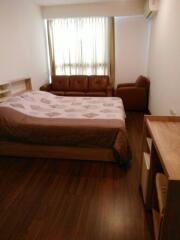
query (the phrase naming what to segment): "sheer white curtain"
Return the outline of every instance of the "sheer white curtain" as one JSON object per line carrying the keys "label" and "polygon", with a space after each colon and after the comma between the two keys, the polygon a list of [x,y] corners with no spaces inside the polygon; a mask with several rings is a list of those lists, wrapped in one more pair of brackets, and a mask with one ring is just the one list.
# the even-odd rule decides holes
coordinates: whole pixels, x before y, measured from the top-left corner
{"label": "sheer white curtain", "polygon": [[47,21],[48,35],[50,55],[51,69],[53,68],[54,73],[58,75],[71,75],[76,74],[89,75],[93,75],[110,74],[110,60],[111,56],[110,51],[110,36],[109,38],[110,29],[109,31],[110,26],[108,17],[84,17],[80,18],[66,18],[49,20]]}

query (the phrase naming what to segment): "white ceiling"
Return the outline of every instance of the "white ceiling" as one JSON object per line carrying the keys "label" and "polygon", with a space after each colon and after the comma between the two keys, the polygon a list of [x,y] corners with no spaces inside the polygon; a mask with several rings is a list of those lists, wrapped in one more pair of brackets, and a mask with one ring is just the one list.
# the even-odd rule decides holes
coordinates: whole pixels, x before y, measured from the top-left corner
{"label": "white ceiling", "polygon": [[60,5],[69,4],[78,4],[95,3],[100,3],[107,2],[105,3],[110,2],[108,3],[117,2],[134,2],[136,1],[137,3],[137,0],[108,0],[110,1],[106,0],[34,0],[37,4],[43,6],[54,5],[58,5],[62,4]]}

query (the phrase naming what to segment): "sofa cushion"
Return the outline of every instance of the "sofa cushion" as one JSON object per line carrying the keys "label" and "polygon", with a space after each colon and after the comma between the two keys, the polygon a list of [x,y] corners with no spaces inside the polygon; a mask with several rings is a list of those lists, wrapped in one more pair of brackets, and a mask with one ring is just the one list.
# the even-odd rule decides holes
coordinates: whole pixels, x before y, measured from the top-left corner
{"label": "sofa cushion", "polygon": [[51,93],[59,96],[64,96],[65,94],[64,93],[66,92],[62,91],[51,91]]}
{"label": "sofa cushion", "polygon": [[92,91],[106,91],[107,87],[109,83],[109,77],[104,75],[101,75],[97,76],[93,75],[88,77],[89,89],[87,90]]}
{"label": "sofa cushion", "polygon": [[69,76],[61,75],[55,75],[57,76],[52,76],[52,90],[59,91],[65,91],[69,89]]}
{"label": "sofa cushion", "polygon": [[72,91],[81,91],[79,92],[87,91],[88,85],[88,78],[87,76],[79,75],[73,75],[69,77],[70,83],[70,85],[69,90]]}
{"label": "sofa cushion", "polygon": [[66,91],[64,95],[67,96],[85,96],[85,92],[73,91]]}
{"label": "sofa cushion", "polygon": [[105,97],[106,96],[106,92],[104,91],[100,92],[96,91],[97,92],[86,92],[86,96],[99,97]]}

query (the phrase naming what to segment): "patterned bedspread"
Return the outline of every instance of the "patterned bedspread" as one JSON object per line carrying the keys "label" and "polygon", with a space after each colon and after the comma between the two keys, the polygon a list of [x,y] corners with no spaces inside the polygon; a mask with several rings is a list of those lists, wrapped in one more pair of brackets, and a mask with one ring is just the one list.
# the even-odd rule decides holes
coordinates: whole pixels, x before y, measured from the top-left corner
{"label": "patterned bedspread", "polygon": [[22,96],[11,97],[6,101],[0,104],[1,107],[8,107],[16,110],[23,113],[34,117],[47,118],[86,119],[120,119],[124,122],[125,114],[123,104],[121,98],[111,97],[72,97],[56,96],[52,94],[46,92],[38,91],[28,92],[21,95]]}
{"label": "patterned bedspread", "polygon": [[56,96],[49,93],[38,91],[28,92],[19,96],[14,97],[10,97],[5,101],[0,104],[0,140],[13,141],[34,144],[56,145],[63,146],[68,146],[102,148],[112,148],[114,152],[114,155],[118,162],[123,163],[128,163],[131,157],[125,125],[125,113],[121,98],[111,97],[66,97]]}

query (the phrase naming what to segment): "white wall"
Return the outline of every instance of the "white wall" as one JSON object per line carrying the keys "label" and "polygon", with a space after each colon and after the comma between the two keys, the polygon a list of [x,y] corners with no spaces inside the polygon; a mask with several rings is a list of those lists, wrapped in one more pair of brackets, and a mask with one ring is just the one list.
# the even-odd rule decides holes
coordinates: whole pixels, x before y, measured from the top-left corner
{"label": "white wall", "polygon": [[116,84],[130,82],[134,82],[139,75],[145,74],[146,70],[146,49],[147,43],[146,34],[147,36],[146,27],[146,22],[144,16],[138,16],[136,17],[119,17],[115,18],[115,80]]}
{"label": "white wall", "polygon": [[42,9],[42,13],[44,18],[55,18],[62,17],[89,16],[123,16],[138,15],[143,14],[144,8],[144,2],[141,0],[133,0],[135,1],[131,1],[113,2],[98,3],[80,4],[71,4],[55,6],[43,6]]}
{"label": "white wall", "polygon": [[152,114],[165,115],[170,115],[170,109],[176,112],[177,115],[180,115],[180,0],[161,0],[159,10],[156,16],[152,19],[151,42],[150,51],[149,66],[149,70],[148,74],[151,81],[150,93],[150,97],[149,108]]}
{"label": "white wall", "polygon": [[43,23],[40,10],[38,6],[32,3],[32,1],[22,0],[1,0],[0,3],[0,70],[0,81],[11,80],[26,77],[31,77],[33,86],[34,89],[38,89],[40,85],[47,81],[48,74],[47,69],[45,42],[44,34]]}

